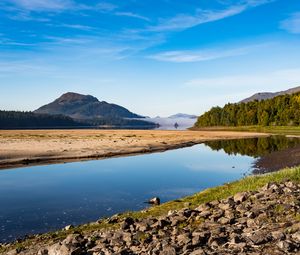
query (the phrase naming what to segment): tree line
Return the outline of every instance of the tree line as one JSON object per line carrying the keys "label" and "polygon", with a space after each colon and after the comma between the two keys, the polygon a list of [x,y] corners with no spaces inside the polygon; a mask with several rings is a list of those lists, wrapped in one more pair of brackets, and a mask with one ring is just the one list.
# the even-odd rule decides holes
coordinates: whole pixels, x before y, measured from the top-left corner
{"label": "tree line", "polygon": [[253,125],[266,126],[300,126],[300,93],[295,93],[297,94],[278,96],[270,99],[259,101],[256,100],[248,103],[228,103],[223,108],[219,107],[214,107],[209,111],[199,117],[195,125],[197,127],[222,126],[249,126]]}
{"label": "tree line", "polygon": [[38,114],[32,112],[12,111],[0,111],[0,129],[28,128],[53,128],[92,127],[106,126],[123,127],[151,128],[156,128],[155,124],[150,122],[144,121],[137,119],[132,119],[109,117],[102,118],[86,119],[74,119],[70,117],[63,115]]}
{"label": "tree line", "polygon": [[36,114],[32,112],[10,111],[0,111],[0,128],[4,129],[5,128],[44,128],[67,127],[75,127],[82,126],[83,124],[73,120],[72,118],[62,115]]}

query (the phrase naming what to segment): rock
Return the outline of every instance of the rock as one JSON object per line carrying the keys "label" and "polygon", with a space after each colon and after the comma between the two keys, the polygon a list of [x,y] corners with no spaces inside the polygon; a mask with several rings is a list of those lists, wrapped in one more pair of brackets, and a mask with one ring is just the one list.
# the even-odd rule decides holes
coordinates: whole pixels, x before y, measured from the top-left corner
{"label": "rock", "polygon": [[[110,228],[98,230],[97,226],[92,232],[88,231],[81,235],[74,233],[69,235],[62,241],[44,249],[40,248],[38,255],[125,255],[167,255],[171,254],[194,255],[231,255],[235,254],[246,255],[275,254],[273,255],[299,254],[300,248],[300,223],[297,215],[300,210],[300,185],[288,182],[279,184],[272,183],[265,186],[266,191],[260,190],[256,192],[245,192],[237,194],[233,197],[200,205],[195,209],[186,208],[175,211],[169,211],[168,215],[135,220],[129,217],[122,219],[122,215],[115,218],[114,223],[120,223],[120,228]],[[16,255],[28,255],[37,254],[36,248],[25,250],[15,250],[5,254]],[[1,248],[9,250],[10,245],[2,244]],[[114,219],[110,219],[101,221],[107,223]]]}
{"label": "rock", "polygon": [[125,218],[121,224],[121,229],[126,230],[130,228],[130,225],[131,227],[134,223],[134,220],[132,218],[128,217],[126,218]]}
{"label": "rock", "polygon": [[65,227],[64,230],[68,231],[69,230],[74,228],[74,226],[73,225],[69,225]]}
{"label": "rock", "polygon": [[160,198],[158,197],[153,197],[155,198],[151,198],[148,202],[147,200],[147,203],[155,205],[160,205]]}
{"label": "rock", "polygon": [[227,203],[221,203],[217,206],[224,211],[225,211],[231,208],[231,205]]}
{"label": "rock", "polygon": [[166,220],[162,219],[159,220],[155,223],[152,225],[152,227],[157,228],[164,228],[166,226],[170,225],[170,222]]}
{"label": "rock", "polygon": [[194,250],[194,251],[189,254],[191,255],[205,255],[206,254],[203,249],[196,249],[198,250]]}
{"label": "rock", "polygon": [[212,215],[212,212],[209,210],[204,210],[200,212],[199,216],[203,218],[207,218]]}
{"label": "rock", "polygon": [[238,194],[234,195],[233,199],[235,203],[240,203],[244,202],[247,198],[247,194],[246,192],[242,192],[240,193],[236,193]]}
{"label": "rock", "polygon": [[177,235],[177,240],[179,244],[187,244],[191,242],[191,239],[189,234],[182,234],[178,236]]}
{"label": "rock", "polygon": [[281,230],[277,231],[275,231],[271,233],[272,238],[275,240],[283,240],[285,239],[285,235],[283,231]]}
{"label": "rock", "polygon": [[216,248],[226,243],[229,240],[225,237],[214,236],[216,237],[211,237],[208,241],[208,245],[212,247],[212,248]]}
{"label": "rock", "polygon": [[37,255],[48,255],[48,250],[44,248],[39,250]]}
{"label": "rock", "polygon": [[249,238],[253,244],[258,245],[259,245],[269,242],[271,239],[268,233],[262,231],[258,231],[254,233],[249,236]]}
{"label": "rock", "polygon": [[292,250],[296,249],[296,245],[293,243],[289,241],[280,241],[277,245],[281,250],[289,252],[294,251]]}
{"label": "rock", "polygon": [[225,217],[220,217],[222,218],[218,219],[218,222],[223,225],[230,224],[232,223],[232,219],[229,219]]}
{"label": "rock", "polygon": [[69,255],[69,250],[67,246],[66,245],[62,245],[58,243],[53,245],[48,248],[48,255]]}
{"label": "rock", "polygon": [[159,255],[176,255],[176,250],[173,246],[167,245],[169,246],[165,246],[161,252],[160,251]]}
{"label": "rock", "polygon": [[136,223],[135,226],[138,231],[142,231],[143,232],[149,230],[150,227],[149,224],[148,224],[144,222],[138,222],[140,223]]}
{"label": "rock", "polygon": [[209,211],[211,207],[210,206],[208,203],[203,203],[205,204],[202,204],[195,209],[195,210],[200,212],[205,211]]}
{"label": "rock", "polygon": [[197,246],[201,246],[206,245],[207,242],[210,236],[211,235],[207,232],[196,232],[192,233],[192,245]]}
{"label": "rock", "polygon": [[10,251],[9,251],[5,254],[8,255],[17,255],[18,253],[17,249],[15,249]]}
{"label": "rock", "polygon": [[293,239],[298,242],[300,243],[300,232],[295,232],[297,233],[292,234],[291,238],[292,236],[292,240]]}

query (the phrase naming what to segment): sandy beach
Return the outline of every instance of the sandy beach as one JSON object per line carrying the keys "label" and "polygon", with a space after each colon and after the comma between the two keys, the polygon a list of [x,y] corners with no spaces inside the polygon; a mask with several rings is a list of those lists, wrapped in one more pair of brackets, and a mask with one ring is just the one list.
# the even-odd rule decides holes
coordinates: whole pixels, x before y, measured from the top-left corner
{"label": "sandy beach", "polygon": [[262,136],[267,136],[267,134],[260,133],[244,132],[218,131],[172,131],[150,130],[2,130],[0,133],[0,169],[4,169],[28,166],[80,161],[138,154],[156,152],[190,146],[206,141],[221,139],[229,139],[248,138]]}

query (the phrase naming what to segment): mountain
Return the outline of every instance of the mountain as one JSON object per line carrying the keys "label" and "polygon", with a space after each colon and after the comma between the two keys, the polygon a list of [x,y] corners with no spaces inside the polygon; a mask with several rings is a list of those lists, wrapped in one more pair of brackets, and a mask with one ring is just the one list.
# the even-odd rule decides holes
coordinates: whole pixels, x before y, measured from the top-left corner
{"label": "mountain", "polygon": [[112,119],[121,118],[143,118],[143,116],[138,115],[131,112],[125,108],[121,106],[115,104],[111,104],[104,101],[100,102],[97,98],[89,95],[83,95],[76,93],[68,92],[57,99],[51,103],[43,106],[33,112],[40,114],[49,114],[54,115],[61,114],[76,119],[82,120],[100,118],[107,118]]}
{"label": "mountain", "polygon": [[300,86],[293,88],[284,91],[276,92],[263,92],[257,93],[248,98],[247,98],[239,102],[242,103],[246,103],[251,102],[256,100],[260,101],[262,100],[271,99],[277,96],[284,95],[290,95],[295,93],[300,92]]}
{"label": "mountain", "polygon": [[195,119],[199,116],[193,115],[192,115],[181,113],[177,113],[179,114],[172,115],[167,118],[174,119],[180,118],[191,119]]}
{"label": "mountain", "polygon": [[[146,118],[147,121],[153,122],[158,124],[160,129],[178,129],[183,130],[192,127],[195,123],[197,119],[197,116],[187,114],[180,113],[167,117],[162,117],[158,116],[154,118]],[[176,127],[176,122],[178,126]]]}

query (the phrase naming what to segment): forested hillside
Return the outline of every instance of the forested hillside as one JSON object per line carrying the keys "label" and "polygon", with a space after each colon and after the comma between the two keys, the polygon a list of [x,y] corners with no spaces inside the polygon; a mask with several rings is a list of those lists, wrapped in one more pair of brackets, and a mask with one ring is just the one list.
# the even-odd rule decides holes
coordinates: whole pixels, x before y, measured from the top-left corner
{"label": "forested hillside", "polygon": [[[66,116],[60,115],[37,114],[30,112],[8,111],[0,111],[0,128],[4,129],[5,128],[43,128],[66,127],[75,127],[82,126],[83,124],[75,121],[71,118]],[[84,124],[87,125],[89,124]]]}
{"label": "forested hillside", "polygon": [[209,111],[199,117],[194,127],[224,126],[248,126],[252,125],[267,126],[296,126],[300,125],[300,93],[296,93],[297,94],[279,96],[272,99],[258,101],[254,101],[246,103],[226,104],[223,108],[219,107],[214,107]]}
{"label": "forested hillside", "polygon": [[125,127],[134,128],[140,128],[144,129],[151,128],[155,128],[156,126],[154,123],[140,120],[141,119],[133,119],[111,118],[98,118],[86,120],[76,120],[64,115],[59,115],[39,114],[31,112],[9,111],[0,111],[0,129],[26,128],[55,128],[90,127],[94,127],[107,126],[123,128]]}

